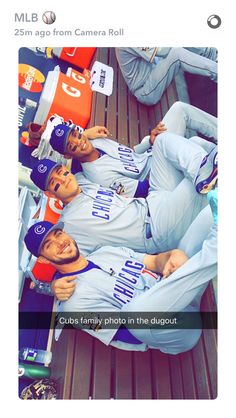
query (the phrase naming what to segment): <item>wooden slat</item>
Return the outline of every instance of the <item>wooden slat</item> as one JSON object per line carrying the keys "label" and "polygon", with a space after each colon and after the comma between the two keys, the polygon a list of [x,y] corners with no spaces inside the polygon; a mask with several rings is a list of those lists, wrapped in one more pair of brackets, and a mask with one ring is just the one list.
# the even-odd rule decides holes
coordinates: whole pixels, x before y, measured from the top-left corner
{"label": "wooden slat", "polygon": [[138,105],[137,101],[135,97],[129,94],[128,98],[128,102],[129,114],[128,113],[129,119],[129,130],[128,134],[129,138],[129,144],[128,144],[131,148],[135,147],[133,146],[139,143],[139,141],[143,138],[139,138],[139,134],[138,117]]}
{"label": "wooden slat", "polygon": [[135,399],[153,399],[152,392],[152,388],[151,365],[151,355],[150,350],[146,352],[135,352],[134,355],[134,393]]}
{"label": "wooden slat", "polygon": [[111,395],[111,347],[106,347],[103,343],[96,339],[94,345],[95,343],[94,352],[94,363],[92,389],[92,399],[110,399]]}
{"label": "wooden slat", "polygon": [[78,330],[76,336],[76,346],[74,354],[74,363],[72,381],[71,399],[89,399],[90,391],[90,385],[92,369],[93,342],[93,338],[85,332]]}
{"label": "wooden slat", "polygon": [[172,399],[183,399],[184,397],[183,386],[181,369],[180,356],[178,355],[171,355],[169,356],[170,368],[171,385],[172,389]]}
{"label": "wooden slat", "polygon": [[71,393],[71,379],[73,367],[74,352],[76,331],[77,330],[63,329],[62,333],[58,341],[53,340],[52,347],[52,352],[53,354],[52,361],[50,365],[52,373],[51,377],[58,381],[58,387],[59,395],[60,399],[70,399]]}
{"label": "wooden slat", "polygon": [[208,372],[208,377],[210,385],[211,393],[211,398],[214,399],[217,397],[217,354],[216,339],[215,330],[209,329],[204,329],[203,332],[203,342],[205,350],[205,361]]}
{"label": "wooden slat", "polygon": [[162,122],[162,120],[164,116],[163,117],[161,109],[161,105],[159,102],[156,106],[155,104],[155,118],[156,120],[155,125],[159,123],[161,120]]}
{"label": "wooden slat", "polygon": [[[106,110],[107,96],[106,96],[102,94],[97,94],[96,97],[96,108],[95,112],[94,125],[100,125],[102,126],[106,124]],[[107,48],[99,48],[98,55],[98,60],[99,60],[105,64],[109,63],[108,62],[108,52]]]}
{"label": "wooden slat", "polygon": [[[193,358],[195,359],[194,366],[196,379],[198,384],[199,398],[205,399],[209,397],[214,399],[217,395],[217,345],[216,330],[212,329],[204,329],[200,340],[197,346],[192,350]],[[216,312],[217,309],[215,299],[213,286],[210,282],[203,296],[201,303],[201,311],[206,312]],[[196,368],[198,357],[202,364],[202,369],[201,374]]]}
{"label": "wooden slat", "polygon": [[148,107],[140,103],[138,103],[138,107],[139,123],[139,136],[141,140],[142,140],[144,136],[148,135],[149,131],[149,124],[148,111]]}
{"label": "wooden slat", "polygon": [[168,110],[169,109],[168,104],[167,96],[166,92],[165,92],[162,97],[160,102],[161,106],[162,116],[164,117]]}
{"label": "wooden slat", "polygon": [[[95,92],[93,92],[92,101],[92,106],[90,118],[87,127],[89,128],[94,126],[95,124],[95,119],[96,107],[97,93]],[[90,71],[95,61],[98,60],[99,53],[99,49],[97,49],[94,55],[91,63],[89,67]]]}
{"label": "wooden slat", "polygon": [[172,81],[172,82],[167,89],[166,93],[167,97],[168,107],[169,109],[173,104],[173,103],[177,101],[178,99],[177,93],[175,85],[175,81]]}
{"label": "wooden slat", "polygon": [[217,312],[217,307],[214,292],[213,286],[212,282],[210,282],[202,298],[201,303],[201,311],[210,312]]}
{"label": "wooden slat", "polygon": [[115,349],[115,365],[114,388],[114,395],[115,399],[133,399],[132,382],[132,378],[133,374],[132,369],[132,353],[123,350]]}
{"label": "wooden slat", "polygon": [[93,92],[92,107],[91,114],[88,125],[88,128],[93,127],[95,124],[95,117],[96,109],[97,93],[95,92]]}
{"label": "wooden slat", "polygon": [[196,386],[198,399],[210,399],[211,397],[207,371],[206,366],[202,336],[196,346],[192,349],[192,353],[194,366],[194,371],[196,382]]}
{"label": "wooden slat", "polygon": [[[201,305],[201,311],[204,312],[217,312],[217,308],[216,303],[213,286],[212,282],[210,282],[202,298]],[[212,336],[213,340],[212,339],[213,346],[211,346],[211,349],[216,351],[217,349],[217,332],[214,328],[213,317],[211,320],[211,317],[209,321],[212,325],[212,329],[210,335]]]}
{"label": "wooden slat", "polygon": [[113,68],[114,72],[113,90],[112,94],[108,97],[107,104],[107,127],[110,131],[112,134],[112,139],[117,140],[118,136],[117,123],[117,108],[118,80],[118,65],[115,54],[115,48],[110,48],[109,58],[108,65],[109,65]]}
{"label": "wooden slat", "polygon": [[197,397],[196,389],[195,384],[195,380],[191,353],[189,350],[188,352],[180,354],[179,356],[180,358],[181,370],[183,385],[183,389],[184,399],[196,399]]}
{"label": "wooden slat", "polygon": [[117,134],[119,142],[127,145],[128,137],[128,118],[127,97],[127,87],[122,75],[120,71],[118,73],[118,105],[118,129]]}
{"label": "wooden slat", "polygon": [[171,384],[170,377],[169,360],[169,356],[163,353],[158,350],[151,350],[152,364],[153,379],[154,393],[154,399],[171,399]]}
{"label": "wooden slat", "polygon": [[[217,395],[217,331],[214,329],[203,329],[203,343],[205,355],[206,371],[207,369],[211,396],[211,398],[215,399]],[[201,304],[201,311],[210,312],[216,312],[217,309],[216,304],[213,286],[212,281],[208,286],[203,296]]]}
{"label": "wooden slat", "polygon": [[150,131],[155,127],[157,123],[155,111],[155,106],[151,106],[148,108],[148,112],[149,126],[149,131]]}

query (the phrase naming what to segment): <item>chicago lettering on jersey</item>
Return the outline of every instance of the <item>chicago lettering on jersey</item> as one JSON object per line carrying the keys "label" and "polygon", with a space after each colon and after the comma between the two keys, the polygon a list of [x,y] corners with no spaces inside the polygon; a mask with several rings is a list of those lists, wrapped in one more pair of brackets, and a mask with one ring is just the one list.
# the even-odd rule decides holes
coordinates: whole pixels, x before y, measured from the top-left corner
{"label": "chicago lettering on jersey", "polygon": [[137,283],[144,265],[134,260],[129,259],[125,263],[124,267],[122,267],[118,275],[122,280],[117,279],[114,288],[113,297],[123,304],[128,303],[133,298],[134,292],[134,287]]}
{"label": "chicago lettering on jersey", "polygon": [[101,218],[102,219],[109,220],[110,216],[109,216],[111,204],[113,200],[113,198],[115,194],[112,190],[107,189],[99,188],[92,207],[93,208],[92,215],[95,217]]}
{"label": "chicago lettering on jersey", "polygon": [[123,163],[124,167],[125,170],[137,173],[139,173],[139,170],[136,165],[133,158],[133,152],[130,148],[123,146],[119,146],[118,149],[118,154],[122,163]]}

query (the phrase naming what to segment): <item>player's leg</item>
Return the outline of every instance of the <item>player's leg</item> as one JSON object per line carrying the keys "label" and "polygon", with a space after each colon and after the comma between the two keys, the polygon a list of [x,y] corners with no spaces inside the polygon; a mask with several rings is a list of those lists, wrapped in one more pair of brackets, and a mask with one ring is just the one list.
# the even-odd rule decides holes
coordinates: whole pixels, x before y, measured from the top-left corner
{"label": "player's leg", "polygon": [[[157,190],[173,190],[173,185],[178,184],[181,178],[185,177],[192,181],[194,185],[199,172],[202,162],[207,155],[206,151],[194,141],[190,141],[183,137],[168,132],[159,135],[157,140],[154,142],[152,156],[150,176],[150,191]],[[212,149],[212,144],[208,147]],[[182,172],[183,176],[182,176],[178,172]],[[208,166],[212,166],[210,162]]]}
{"label": "player's leg", "polygon": [[168,132],[170,132],[186,137],[187,130],[192,130],[199,133],[204,135],[207,137],[217,139],[217,118],[202,110],[189,104],[177,101],[171,107],[163,118],[163,122]]}
{"label": "player's leg", "polygon": [[[201,171],[200,167],[202,159],[207,153],[198,145],[186,139],[173,134],[161,134],[158,142],[154,142],[150,179],[150,191],[147,200],[149,208],[152,237],[159,251],[166,251],[176,247],[196,217],[207,204],[207,199],[196,192],[195,181]],[[179,182],[175,188],[168,187],[170,182],[174,183],[178,177],[174,175],[178,172],[178,168],[182,170],[186,178]],[[209,166],[214,174],[214,165],[210,161]],[[204,222],[205,226],[209,225],[207,216]],[[168,169],[172,165],[172,170]],[[203,175],[201,178],[203,184]]]}
{"label": "player's leg", "polygon": [[212,47],[199,47],[201,48],[193,47],[184,47],[184,49],[186,49],[199,55],[201,55],[211,60],[216,61],[217,61],[217,49]]}
{"label": "player's leg", "polygon": [[[152,237],[159,251],[165,251],[175,248],[201,210],[207,205],[207,199],[196,192],[194,182],[197,175],[200,164],[206,153],[200,146],[186,139],[170,133],[161,134],[158,141],[154,143],[150,177],[150,191],[147,199],[151,220],[151,225]],[[189,179],[182,179],[184,175],[188,176]]]}
{"label": "player's leg", "polygon": [[[215,277],[217,272],[217,228],[214,224],[207,238],[203,243],[201,250],[190,259],[167,279],[164,279],[146,292],[132,300],[123,310],[130,312],[191,312],[198,312],[201,297],[209,281]],[[147,344],[152,348],[157,348],[164,352],[175,354],[188,350],[195,345],[201,333],[201,329],[186,330],[173,328],[168,330],[162,329],[132,329],[131,333],[141,341]]]}
{"label": "player's leg", "polygon": [[206,152],[208,155],[215,147],[215,143],[209,141],[197,136],[194,136],[188,139],[192,142],[203,148]]}
{"label": "player's leg", "polygon": [[206,196],[197,193],[191,181],[185,178],[177,185],[173,191],[169,191],[161,190],[151,191],[146,199],[148,204],[150,216],[150,222],[152,237],[156,247],[157,251],[167,251],[177,247],[179,242],[200,212],[207,204]]}
{"label": "player's leg", "polygon": [[[158,190],[159,191],[163,190],[166,191],[173,191],[177,186],[184,178],[184,173],[181,166],[177,163],[179,158],[179,154],[184,154],[189,160],[189,155],[186,151],[185,147],[187,140],[185,142],[181,141],[179,136],[168,132],[167,133],[159,135],[153,145],[150,175],[149,184],[150,182],[150,191]],[[206,154],[203,149],[197,146],[193,145],[194,150],[198,149],[200,153],[200,159],[202,160]],[[172,164],[174,160],[175,164]]]}
{"label": "player's leg", "polygon": [[135,91],[134,94],[140,102],[148,105],[152,105],[158,103],[164,92],[178,72],[180,68],[189,73],[206,76],[215,81],[217,81],[217,66],[216,62],[187,50],[183,48],[172,48],[167,57],[162,59],[161,57],[156,65],[152,70],[148,78],[145,82],[143,86]]}
{"label": "player's leg", "polygon": [[199,214],[190,226],[178,245],[178,248],[182,250],[186,253],[189,258],[201,250],[203,242],[207,239],[209,231],[213,226],[214,222],[216,225],[218,222],[218,187],[209,193],[207,197],[210,204],[205,207]]}
{"label": "player's leg", "polygon": [[213,225],[213,218],[211,209],[209,204],[206,207],[202,209],[187,230],[185,234],[178,244],[178,248],[182,250],[187,254],[189,258],[201,250],[202,244],[207,238],[210,229]]}

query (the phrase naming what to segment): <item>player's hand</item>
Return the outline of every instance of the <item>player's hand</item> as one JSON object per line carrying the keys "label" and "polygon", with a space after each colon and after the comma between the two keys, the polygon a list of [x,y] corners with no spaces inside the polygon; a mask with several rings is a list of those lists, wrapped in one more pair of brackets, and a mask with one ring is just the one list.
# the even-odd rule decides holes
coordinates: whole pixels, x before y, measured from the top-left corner
{"label": "player's hand", "polygon": [[170,255],[168,260],[165,265],[163,269],[163,277],[166,278],[180,267],[188,260],[188,256],[181,250],[177,249],[170,251]]}
{"label": "player's hand", "polygon": [[31,122],[27,125],[29,136],[29,143],[33,146],[38,146],[40,142],[41,138],[42,135],[46,128],[46,122],[42,125],[32,122]]}
{"label": "player's hand", "polygon": [[150,141],[151,145],[153,145],[155,141],[157,135],[158,135],[166,131],[167,130],[164,123],[163,122],[159,122],[156,126],[151,132],[150,137]]}
{"label": "player's hand", "polygon": [[69,277],[64,277],[60,279],[53,281],[51,287],[53,292],[57,299],[61,301],[65,301],[69,299],[74,292],[76,285],[75,281],[76,277],[77,276],[67,276]]}
{"label": "player's hand", "polygon": [[92,140],[98,138],[106,138],[111,135],[110,134],[110,133],[106,127],[102,126],[94,126],[94,127],[87,129],[83,132],[83,136],[84,134],[88,139]]}

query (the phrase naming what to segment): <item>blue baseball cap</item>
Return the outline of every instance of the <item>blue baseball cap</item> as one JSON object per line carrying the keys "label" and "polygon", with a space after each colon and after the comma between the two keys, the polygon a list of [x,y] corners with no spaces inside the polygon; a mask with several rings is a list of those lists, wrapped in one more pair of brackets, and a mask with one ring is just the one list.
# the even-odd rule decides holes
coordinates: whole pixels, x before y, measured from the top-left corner
{"label": "blue baseball cap", "polygon": [[75,127],[76,125],[67,126],[63,124],[58,124],[60,125],[55,126],[51,134],[50,143],[53,149],[63,155],[66,153],[67,140],[71,132]]}
{"label": "blue baseball cap", "polygon": [[34,184],[42,190],[45,191],[47,190],[48,183],[50,175],[54,169],[56,167],[62,165],[60,164],[48,159],[41,159],[33,168],[30,177]]}
{"label": "blue baseball cap", "polygon": [[64,222],[60,222],[56,224],[52,224],[51,222],[45,221],[40,221],[42,222],[38,222],[30,227],[24,239],[27,248],[34,256],[38,257],[40,254],[40,252],[43,242],[49,233],[54,230],[59,229],[63,230],[64,226]]}

